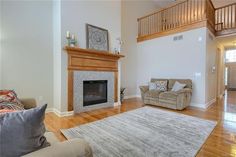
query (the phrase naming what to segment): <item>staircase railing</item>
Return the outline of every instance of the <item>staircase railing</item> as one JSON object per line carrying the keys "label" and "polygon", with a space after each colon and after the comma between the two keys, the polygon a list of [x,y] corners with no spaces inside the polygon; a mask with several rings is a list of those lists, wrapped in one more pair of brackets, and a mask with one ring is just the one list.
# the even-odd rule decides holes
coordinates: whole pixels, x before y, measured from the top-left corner
{"label": "staircase railing", "polygon": [[187,25],[201,21],[205,20],[206,18],[206,0],[187,0],[185,1],[177,4],[168,8],[159,11],[149,15],[142,17],[138,19],[138,37],[146,36],[164,31],[171,30],[181,26]]}
{"label": "staircase railing", "polygon": [[187,0],[177,4],[140,18],[138,18],[138,41],[141,41],[153,38],[166,32],[174,32],[177,28],[181,29],[185,27],[191,29],[193,28],[207,26],[213,33],[227,29],[236,28],[236,3],[219,8],[215,9],[213,5],[211,0]]}
{"label": "staircase railing", "polygon": [[215,29],[217,32],[226,30],[231,29],[236,29],[236,3],[232,4],[218,8],[215,11]]}

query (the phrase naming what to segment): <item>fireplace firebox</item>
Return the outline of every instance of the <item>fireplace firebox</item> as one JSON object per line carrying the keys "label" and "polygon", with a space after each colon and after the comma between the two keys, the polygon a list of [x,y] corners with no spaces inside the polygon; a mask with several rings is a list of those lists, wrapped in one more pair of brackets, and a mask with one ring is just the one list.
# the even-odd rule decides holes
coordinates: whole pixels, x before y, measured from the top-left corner
{"label": "fireplace firebox", "polygon": [[94,105],[102,103],[106,103],[107,101],[107,80],[85,80],[87,81],[83,81],[83,106],[87,106]]}

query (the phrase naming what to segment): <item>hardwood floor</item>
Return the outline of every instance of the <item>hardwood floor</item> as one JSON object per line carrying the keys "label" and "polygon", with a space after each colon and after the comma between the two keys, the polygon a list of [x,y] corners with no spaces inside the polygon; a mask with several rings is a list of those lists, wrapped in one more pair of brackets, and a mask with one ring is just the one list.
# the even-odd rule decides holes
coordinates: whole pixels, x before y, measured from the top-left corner
{"label": "hardwood floor", "polygon": [[[196,157],[236,157],[236,92],[227,92],[223,99],[212,105],[206,110],[190,107],[182,111],[176,111],[170,110],[168,111],[176,112],[197,117],[217,121],[218,123],[216,127],[203,146]],[[59,118],[55,114],[51,113],[47,113],[45,118],[45,122],[47,127],[51,132],[52,130],[61,141],[65,140],[64,136],[60,133],[60,129],[65,128],[69,128],[94,121],[117,114],[138,108],[142,107],[143,105],[140,99],[136,98],[138,99],[133,99],[125,100],[122,106],[118,107],[102,109],[97,110],[83,113],[76,115],[68,117]],[[161,108],[161,109],[168,110],[168,109]]]}

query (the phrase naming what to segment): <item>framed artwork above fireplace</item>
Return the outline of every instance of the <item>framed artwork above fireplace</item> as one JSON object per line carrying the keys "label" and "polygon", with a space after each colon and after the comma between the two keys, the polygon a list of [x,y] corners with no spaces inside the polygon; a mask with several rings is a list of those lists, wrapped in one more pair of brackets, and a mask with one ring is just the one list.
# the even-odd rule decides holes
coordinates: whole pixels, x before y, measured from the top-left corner
{"label": "framed artwork above fireplace", "polygon": [[106,30],[106,29],[95,26],[88,24],[86,24],[86,38],[87,48],[89,49],[93,49],[101,51],[109,51],[109,45],[108,30]]}

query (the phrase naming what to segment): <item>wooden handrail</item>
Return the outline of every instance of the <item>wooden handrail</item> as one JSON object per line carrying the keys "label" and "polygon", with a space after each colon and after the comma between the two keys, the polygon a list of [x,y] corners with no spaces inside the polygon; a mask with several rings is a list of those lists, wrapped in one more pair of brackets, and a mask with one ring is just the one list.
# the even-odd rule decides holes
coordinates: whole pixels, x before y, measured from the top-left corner
{"label": "wooden handrail", "polygon": [[215,11],[215,28],[216,32],[220,32],[231,29],[236,29],[236,3],[233,3],[231,4],[217,8]]}
{"label": "wooden handrail", "polygon": [[[138,37],[140,37],[150,35],[157,33],[174,29],[182,26],[186,26],[188,24],[192,24],[197,22],[198,21],[200,22],[205,20],[207,15],[206,14],[206,9],[207,4],[204,2],[209,0],[187,0],[173,5],[169,7],[158,11],[148,15],[138,18]],[[209,11],[209,18],[212,17],[212,16]],[[214,18],[211,20],[214,21]]]}
{"label": "wooden handrail", "polygon": [[236,3],[231,3],[233,4],[230,4],[220,7],[214,9],[216,10],[228,7],[234,5],[236,5]]}
{"label": "wooden handrail", "polygon": [[182,2],[181,2],[170,6],[166,8],[164,8],[155,12],[144,16],[137,19],[137,21],[138,21],[149,16],[151,16],[158,13],[168,9],[176,6],[177,5],[179,5],[186,2],[187,1],[189,0],[187,0]]}
{"label": "wooden handrail", "polygon": [[[186,28],[188,25],[190,29],[191,28],[196,28],[196,26],[201,27],[207,26],[213,33],[227,29],[236,28],[236,3],[230,4],[216,9],[213,4],[211,0],[186,0],[181,2],[160,10],[142,17],[137,19],[138,23],[138,41],[148,40],[147,39],[148,36],[159,36],[156,34],[161,34],[168,31],[175,32],[172,30],[176,29],[176,30],[182,27]],[[206,22],[206,24],[202,23]]]}

